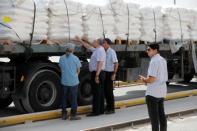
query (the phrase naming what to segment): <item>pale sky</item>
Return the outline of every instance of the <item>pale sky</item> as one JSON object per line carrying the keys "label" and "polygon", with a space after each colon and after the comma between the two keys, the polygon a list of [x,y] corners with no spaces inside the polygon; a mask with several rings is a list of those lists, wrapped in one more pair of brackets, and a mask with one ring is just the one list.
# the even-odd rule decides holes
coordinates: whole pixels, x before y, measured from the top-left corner
{"label": "pale sky", "polygon": [[[174,2],[174,0],[124,0],[127,2],[132,2],[137,3],[143,5],[150,5],[148,6],[152,5],[165,6],[163,7],[168,6],[173,6]],[[191,8],[196,9],[197,7],[197,0],[176,0],[177,6],[183,7],[186,8]],[[80,3],[90,4],[103,5],[107,3],[107,0],[73,0],[75,1],[82,2]]]}

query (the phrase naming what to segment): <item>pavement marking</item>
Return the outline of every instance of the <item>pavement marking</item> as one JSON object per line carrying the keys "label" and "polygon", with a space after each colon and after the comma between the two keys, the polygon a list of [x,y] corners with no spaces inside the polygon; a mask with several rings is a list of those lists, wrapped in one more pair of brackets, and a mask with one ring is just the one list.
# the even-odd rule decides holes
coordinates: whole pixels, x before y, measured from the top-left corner
{"label": "pavement marking", "polygon": [[[32,113],[20,115],[5,117],[0,118],[0,127],[13,125],[27,123],[25,122],[32,121],[30,122],[41,121],[46,120],[59,118],[61,115],[61,110],[59,109],[57,110],[47,111],[36,113]],[[116,109],[124,108],[133,106],[145,104],[145,99],[144,97],[142,98],[138,98],[130,100],[125,100],[116,102],[115,105]],[[187,91],[183,91],[174,93],[169,93],[166,98],[166,100],[170,100],[175,99],[186,97],[193,96],[197,95],[197,89],[193,90]],[[82,106],[78,108],[78,114],[85,114],[91,112],[91,106]],[[70,109],[68,109],[68,114],[70,114]]]}

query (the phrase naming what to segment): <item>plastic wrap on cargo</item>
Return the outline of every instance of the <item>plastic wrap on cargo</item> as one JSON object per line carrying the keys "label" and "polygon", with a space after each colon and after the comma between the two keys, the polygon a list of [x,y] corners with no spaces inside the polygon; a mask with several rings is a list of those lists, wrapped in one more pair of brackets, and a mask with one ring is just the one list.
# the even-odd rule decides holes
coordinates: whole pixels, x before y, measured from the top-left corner
{"label": "plastic wrap on cargo", "polygon": [[188,9],[181,8],[175,7],[169,7],[164,9],[164,38],[167,39],[173,40],[180,39],[186,40],[190,39],[190,36],[189,27],[192,15],[193,14],[190,14]]}
{"label": "plastic wrap on cargo", "polygon": [[197,11],[193,10],[190,10],[190,14],[192,14],[192,15],[189,28],[190,30],[190,36],[191,40],[197,41]]}
{"label": "plastic wrap on cargo", "polygon": [[141,15],[142,15],[141,19],[142,23],[140,24],[142,24],[141,33],[141,38],[139,38],[143,41],[154,42],[156,42],[154,41],[159,42],[163,40],[163,15],[161,11],[161,7],[141,7],[140,10]]}
{"label": "plastic wrap on cargo", "polygon": [[124,1],[120,0],[109,0],[108,7],[112,10],[114,17],[115,21],[115,25],[114,32],[117,37],[117,38],[124,39],[126,40],[127,38],[130,40],[139,40],[141,34],[140,30],[141,26],[140,16],[141,17],[139,10],[139,6],[138,4],[130,3],[124,3]]}
{"label": "plastic wrap on cargo", "polygon": [[76,36],[83,36],[82,17],[82,8],[81,4],[73,1],[65,0],[51,0],[49,3],[49,8],[50,12],[49,17],[49,28],[48,35],[49,39],[56,40],[58,39],[63,40],[67,40]]}
{"label": "plastic wrap on cargo", "polygon": [[87,5],[84,9],[83,23],[84,31],[84,35],[88,37],[88,38],[92,40],[96,38],[103,38],[104,36],[111,39],[111,40],[115,40],[116,36],[115,37],[114,31],[115,19],[114,19],[112,11],[106,6],[99,6],[101,7],[91,5]]}
{"label": "plastic wrap on cargo", "polygon": [[[25,41],[29,41],[30,39],[30,35],[32,32],[33,25],[34,9],[34,5],[33,1],[29,0],[14,0],[16,1],[10,0],[1,0],[0,3],[0,16],[2,23],[6,26],[0,25],[0,39],[6,40],[8,39],[14,41],[20,41],[18,42]],[[40,40],[45,39],[47,38],[48,22],[48,14],[46,1],[40,0],[35,0],[36,7],[35,26],[33,40]]]}

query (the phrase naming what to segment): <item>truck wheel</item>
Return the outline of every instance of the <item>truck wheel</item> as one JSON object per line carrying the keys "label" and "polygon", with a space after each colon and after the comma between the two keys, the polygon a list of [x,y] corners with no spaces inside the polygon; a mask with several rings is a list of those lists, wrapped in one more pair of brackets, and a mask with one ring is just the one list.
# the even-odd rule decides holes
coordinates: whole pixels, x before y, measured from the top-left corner
{"label": "truck wheel", "polygon": [[194,75],[189,73],[188,74],[184,74],[184,81],[185,83],[189,83],[192,79]]}
{"label": "truck wheel", "polygon": [[26,91],[26,98],[22,100],[24,107],[27,112],[35,112],[49,110],[57,109],[59,106],[61,102],[61,90],[60,79],[59,75],[55,72],[51,70],[43,69],[45,70],[42,70],[38,71],[31,76],[30,77],[29,81],[27,82]]}
{"label": "truck wheel", "polygon": [[78,97],[78,101],[79,105],[88,105],[92,103],[92,89],[91,85],[90,74],[86,75],[83,75],[85,76],[81,77],[79,88],[78,94],[79,93]]}
{"label": "truck wheel", "polygon": [[8,107],[12,102],[12,98],[10,97],[6,97],[8,98],[0,98],[0,109],[2,109]]}

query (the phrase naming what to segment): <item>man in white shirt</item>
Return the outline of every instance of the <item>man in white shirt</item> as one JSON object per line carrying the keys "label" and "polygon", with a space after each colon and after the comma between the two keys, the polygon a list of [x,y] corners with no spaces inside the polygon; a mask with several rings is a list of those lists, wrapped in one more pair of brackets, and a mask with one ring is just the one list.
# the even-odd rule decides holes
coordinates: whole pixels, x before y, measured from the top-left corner
{"label": "man in white shirt", "polygon": [[92,113],[91,113],[86,116],[97,116],[104,113],[104,89],[105,71],[104,73],[106,58],[106,53],[104,49],[101,45],[103,44],[103,40],[101,39],[94,40],[94,41],[92,44],[87,41],[89,40],[83,40],[78,37],[76,37],[76,41],[77,41],[83,44],[83,46],[91,51],[92,51],[92,53],[89,64],[89,69],[91,73],[91,77],[93,96],[92,109]]}
{"label": "man in white shirt", "polygon": [[147,52],[149,57],[151,57],[151,59],[148,70],[148,74],[147,77],[140,76],[140,79],[146,84],[147,84],[146,98],[147,108],[148,106],[148,111],[151,122],[152,127],[152,131],[167,131],[167,122],[164,109],[164,99],[166,96],[167,92],[167,88],[166,83],[168,79],[167,63],[165,59],[159,55],[159,45],[157,44],[152,44],[148,46]]}
{"label": "man in white shirt", "polygon": [[106,75],[104,85],[104,91],[106,103],[105,112],[105,114],[111,114],[115,113],[114,101],[113,84],[114,79],[115,81],[117,71],[118,69],[118,61],[116,53],[110,46],[112,43],[111,39],[105,38],[103,44],[103,46],[106,52],[106,59],[105,68],[104,70]]}

